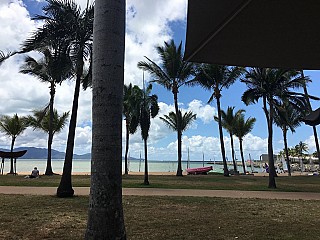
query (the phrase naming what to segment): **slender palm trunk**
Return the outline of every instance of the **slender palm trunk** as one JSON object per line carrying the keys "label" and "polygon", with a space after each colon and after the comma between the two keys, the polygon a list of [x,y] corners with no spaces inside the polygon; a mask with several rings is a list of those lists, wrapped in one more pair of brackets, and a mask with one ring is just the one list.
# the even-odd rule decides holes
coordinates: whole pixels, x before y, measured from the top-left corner
{"label": "slender palm trunk", "polygon": [[[179,117],[177,117],[177,132],[178,150],[178,166],[176,176],[183,176],[182,171],[182,134],[180,125],[181,125]],[[179,116],[178,100],[178,90],[176,85],[175,83],[173,87],[174,101],[176,116],[178,116]]]}
{"label": "slender palm trunk", "polygon": [[144,179],[144,185],[149,185],[148,174],[148,162],[147,158],[148,160],[147,155],[147,139],[144,139],[144,144],[145,160],[145,164]]}
{"label": "slender palm trunk", "polygon": [[232,157],[234,168],[234,174],[238,173],[237,172],[237,164],[235,160],[235,154],[234,147],[233,136],[230,132],[230,139],[231,145]]}
{"label": "slender palm trunk", "polygon": [[245,162],[244,159],[243,151],[243,147],[242,143],[243,141],[240,137],[239,139],[240,151],[242,163],[243,169],[244,174],[246,174]]}
{"label": "slender palm trunk", "polygon": [[222,157],[224,168],[224,176],[229,176],[229,172],[225,155],[225,151],[223,135],[222,127],[221,112],[220,101],[220,97],[217,97],[216,99],[217,103],[218,119],[219,134],[220,140],[221,151]]}
{"label": "slender palm trunk", "polygon": [[272,101],[269,101],[269,106],[270,108],[269,113],[266,106],[266,100],[264,97],[264,108],[263,106],[267,120],[268,130],[268,152],[269,172],[269,181],[268,188],[276,188],[275,176],[276,176],[275,168],[274,164],[273,147],[272,141],[273,139],[273,108]]}
{"label": "slender palm trunk", "polygon": [[74,191],[72,187],[72,182],[71,178],[72,170],[72,164],[73,154],[75,135],[76,126],[77,118],[78,103],[81,83],[81,75],[77,75],[76,83],[75,86],[74,97],[73,101],[71,118],[70,120],[68,136],[67,141],[67,145],[65,159],[64,163],[63,172],[59,186],[57,190],[57,196],[60,197],[71,197],[74,195]]}
{"label": "slender palm trunk", "polygon": [[126,119],[126,142],[125,157],[125,175],[128,175],[128,159],[129,143],[129,134],[130,136],[129,129],[129,125],[127,117]]}
{"label": "slender palm trunk", "polygon": [[287,130],[285,127],[283,130],[284,148],[285,147],[286,162],[288,171],[288,176],[291,176],[291,168],[290,163],[288,150],[287,137]]}
{"label": "slender palm trunk", "polygon": [[[14,161],[12,157],[10,160],[10,170],[9,174],[15,174],[14,169]],[[14,136],[12,136],[12,138],[10,152],[13,152],[15,141],[16,137]]]}
{"label": "slender palm trunk", "polygon": [[[313,130],[314,137],[315,141],[316,148],[318,159],[319,165],[320,167],[320,150],[319,143],[318,139],[316,126],[312,126]],[[312,111],[312,109],[308,93],[307,88],[306,81],[303,86],[304,94],[306,101],[307,99],[308,109],[310,113]],[[304,74],[303,69],[301,72],[301,76],[304,78],[305,77]]]}
{"label": "slender palm trunk", "polygon": [[122,162],[121,158],[122,152],[122,118],[123,96],[124,72],[125,27],[125,18],[126,4],[125,0],[112,1],[110,0],[96,0],[95,5],[94,28],[93,71],[92,128],[92,148],[91,181],[90,196],[87,228],[85,236],[85,240],[94,239],[109,239],[126,240],[126,235],[122,204]]}
{"label": "slender palm trunk", "polygon": [[49,123],[48,140],[47,159],[47,163],[46,168],[45,175],[53,175],[52,166],[52,151],[53,133],[53,124],[54,106],[55,87],[55,86],[53,81],[51,81],[50,91],[50,95],[49,114],[49,118],[50,116]]}

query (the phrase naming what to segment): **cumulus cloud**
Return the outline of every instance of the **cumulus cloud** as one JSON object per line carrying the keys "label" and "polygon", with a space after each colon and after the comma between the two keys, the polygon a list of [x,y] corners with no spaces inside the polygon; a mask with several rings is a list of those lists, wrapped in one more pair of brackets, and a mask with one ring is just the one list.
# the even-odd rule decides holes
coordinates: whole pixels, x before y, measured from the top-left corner
{"label": "cumulus cloud", "polygon": [[188,110],[190,110],[194,113],[197,114],[197,118],[202,120],[203,122],[203,123],[207,124],[214,120],[214,116],[218,115],[217,114],[217,112],[215,108],[207,104],[204,105],[202,101],[195,99],[193,101],[188,104]]}

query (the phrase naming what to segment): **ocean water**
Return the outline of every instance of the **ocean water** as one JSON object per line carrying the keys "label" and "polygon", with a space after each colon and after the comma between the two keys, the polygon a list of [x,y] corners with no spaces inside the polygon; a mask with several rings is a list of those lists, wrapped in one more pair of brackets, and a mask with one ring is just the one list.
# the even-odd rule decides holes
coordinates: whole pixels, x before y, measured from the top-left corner
{"label": "ocean water", "polygon": [[[17,159],[16,167],[18,172],[24,173],[31,172],[34,167],[37,167],[41,174],[45,173],[46,165],[46,159]],[[177,168],[177,161],[156,161],[148,160],[148,172],[176,172]],[[79,160],[75,159],[73,162],[73,167],[72,171],[75,173],[79,172],[83,172],[90,173],[91,165],[91,160],[87,159]],[[223,172],[223,165],[219,164],[208,163],[200,161],[190,161],[190,168],[200,167],[207,166],[212,166],[214,172]],[[144,161],[135,160],[131,160],[129,163],[129,172],[144,172]],[[52,167],[54,172],[61,173],[63,168],[64,159],[53,159],[52,162]],[[5,158],[4,173],[9,172],[10,168],[10,160]],[[182,168],[184,171],[187,167],[187,163],[185,160],[182,164]],[[238,170],[242,173],[242,166],[238,166]],[[122,165],[123,173],[124,171],[124,162],[123,160]],[[256,169],[254,170],[260,172],[260,169]],[[233,168],[230,164],[229,169]],[[247,167],[247,170],[252,170]]]}

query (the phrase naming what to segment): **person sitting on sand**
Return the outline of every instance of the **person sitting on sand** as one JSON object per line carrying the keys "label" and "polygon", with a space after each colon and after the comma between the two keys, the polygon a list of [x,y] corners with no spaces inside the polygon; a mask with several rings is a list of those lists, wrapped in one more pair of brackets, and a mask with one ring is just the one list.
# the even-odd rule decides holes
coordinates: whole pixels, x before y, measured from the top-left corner
{"label": "person sitting on sand", "polygon": [[34,168],[31,173],[31,175],[29,175],[29,178],[39,178],[39,171],[36,166],[35,168],[34,166]]}

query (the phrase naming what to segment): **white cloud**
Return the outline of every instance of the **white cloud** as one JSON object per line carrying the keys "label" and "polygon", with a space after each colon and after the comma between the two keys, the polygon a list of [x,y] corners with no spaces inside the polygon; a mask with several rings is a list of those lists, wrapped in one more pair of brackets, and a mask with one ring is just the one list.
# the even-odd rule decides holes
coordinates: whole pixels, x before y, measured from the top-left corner
{"label": "white cloud", "polygon": [[205,105],[203,105],[202,101],[195,99],[193,101],[188,104],[188,110],[190,110],[194,113],[197,114],[197,118],[200,119],[206,124],[211,123],[209,122],[214,121],[214,117],[217,113],[216,109],[213,107],[207,104]]}

